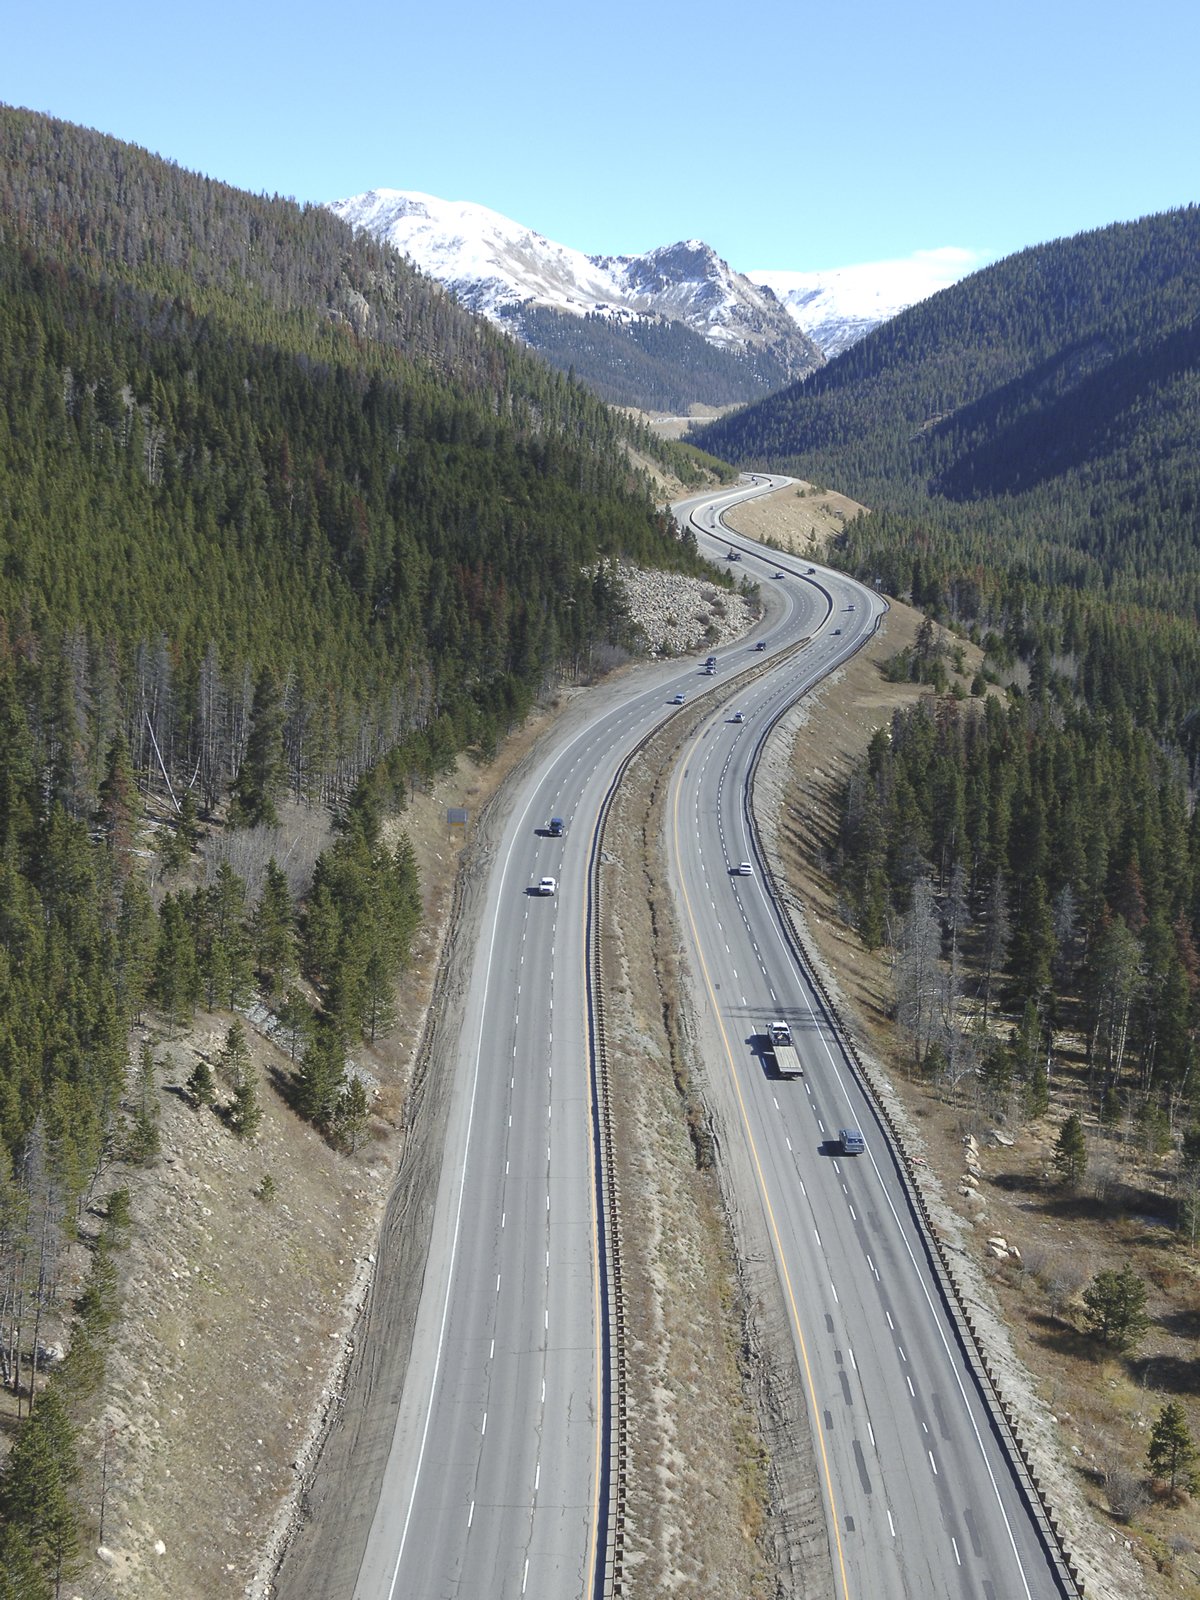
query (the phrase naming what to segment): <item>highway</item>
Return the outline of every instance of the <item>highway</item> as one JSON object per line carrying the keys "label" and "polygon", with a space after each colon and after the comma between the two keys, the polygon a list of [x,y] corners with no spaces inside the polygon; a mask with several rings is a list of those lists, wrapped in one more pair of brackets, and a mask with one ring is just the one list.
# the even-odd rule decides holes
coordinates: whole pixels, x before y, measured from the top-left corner
{"label": "highway", "polygon": [[[817,577],[829,611],[823,629],[789,669],[757,679],[736,702],[746,721],[734,724],[721,709],[698,728],[676,771],[671,793],[669,855],[701,1001],[706,1075],[728,1136],[740,1138],[754,1193],[738,1196],[743,1207],[757,1200],[772,1248],[788,1313],[823,1486],[836,1593],[843,1598],[1038,1600],[1064,1592],[970,1376],[886,1137],[813,987],[795,958],[753,837],[748,798],[753,757],[767,726],[784,706],[871,632],[884,604],[861,586],[825,569]],[[790,1024],[805,1070],[801,1079],[773,1078],[761,1044],[766,1022],[778,1016]],[[808,567],[770,555],[757,559],[740,539],[752,576],[807,574]],[[847,1125],[865,1133],[865,1154],[842,1156],[837,1133]],[[703,508],[697,522],[712,529],[711,509]],[[733,871],[744,860],[754,867],[751,877]]]}
{"label": "highway", "polygon": [[[470,1596],[579,1600],[599,1592],[606,1419],[601,1415],[601,1308],[586,1011],[587,874],[597,812],[622,758],[648,731],[676,712],[672,697],[710,688],[694,657],[639,670],[590,694],[586,721],[568,714],[534,766],[512,791],[494,859],[455,1058],[437,1064],[455,1080],[425,1282],[390,1454],[354,1593],[359,1600],[426,1600]],[[989,1596],[996,1600],[1056,1595],[995,1442],[981,1425],[927,1275],[921,1243],[867,1107],[784,945],[761,876],[730,878],[727,865],[754,856],[744,809],[746,775],[756,739],[773,714],[853,649],[883,603],[857,584],[790,559],[763,558],[741,539],[742,570],[771,590],[762,655],[744,640],[719,651],[718,684],[732,668],[782,659],[700,727],[674,779],[672,861],[703,1007],[707,1067],[728,1124],[745,1139],[788,1302],[826,1489],[830,1549],[840,1596]],[[745,1041],[771,1012],[794,1022],[808,1074],[798,1082],[772,1083]],[[702,548],[725,555],[720,509],[781,481],[765,479],[675,509],[699,519]],[[867,1131],[868,1153],[850,1163],[820,1149],[848,1115]],[[545,875],[558,880],[553,897],[530,892]],[[547,835],[551,815],[566,818],[564,837]],[[724,721],[734,703],[747,713],[744,726]]]}
{"label": "highway", "polygon": [[[425,1281],[393,1442],[355,1591],[360,1600],[433,1600],[448,1595],[571,1597],[593,1593],[603,1550],[596,1550],[602,1488],[601,1332],[586,1021],[585,950],[588,857],[600,803],[623,757],[648,731],[674,713],[673,696],[710,686],[691,657],[640,670],[589,694],[586,726],[567,718],[535,768],[515,790],[491,871],[481,936],[464,1005],[458,1052],[438,1068],[455,1074],[455,1085]],[[769,630],[772,648],[792,640],[797,624],[790,600],[782,623]],[[543,875],[558,879],[554,897],[531,893]],[[553,814],[566,819],[565,835],[551,838],[545,825]],[[741,641],[723,654],[750,661],[749,646]],[[733,498],[764,491],[765,484],[736,491]]]}

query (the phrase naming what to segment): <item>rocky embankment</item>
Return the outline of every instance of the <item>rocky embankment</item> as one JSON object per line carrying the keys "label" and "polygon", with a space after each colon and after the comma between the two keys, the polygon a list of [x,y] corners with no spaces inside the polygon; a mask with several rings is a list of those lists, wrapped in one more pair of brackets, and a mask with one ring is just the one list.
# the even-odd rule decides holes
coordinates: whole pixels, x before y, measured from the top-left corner
{"label": "rocky embankment", "polygon": [[626,596],[630,617],[652,655],[676,655],[732,641],[746,632],[759,615],[759,607],[753,598],[718,586],[710,582],[680,574],[622,566],[618,577]]}

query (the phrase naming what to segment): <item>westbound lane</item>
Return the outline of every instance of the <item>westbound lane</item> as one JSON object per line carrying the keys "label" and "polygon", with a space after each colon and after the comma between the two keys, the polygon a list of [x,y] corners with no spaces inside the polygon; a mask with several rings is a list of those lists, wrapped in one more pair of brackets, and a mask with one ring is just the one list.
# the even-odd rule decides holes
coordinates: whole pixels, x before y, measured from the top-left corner
{"label": "westbound lane", "polygon": [[[641,671],[593,693],[587,726],[563,727],[537,767],[513,793],[490,877],[479,946],[464,1000],[458,1051],[435,1069],[453,1073],[455,1085],[425,1281],[390,1454],[354,1593],[361,1600],[422,1600],[457,1593],[573,1599],[595,1592],[602,1438],[599,1309],[584,972],[587,860],[600,802],[622,757],[647,731],[672,713],[672,693],[697,691],[696,662],[690,659]],[[772,649],[793,641],[810,606],[780,597],[768,635]],[[741,642],[717,654],[740,664],[763,660]],[[557,878],[558,894],[539,898],[527,892],[543,875]],[[563,838],[540,832],[552,814],[567,819]]]}

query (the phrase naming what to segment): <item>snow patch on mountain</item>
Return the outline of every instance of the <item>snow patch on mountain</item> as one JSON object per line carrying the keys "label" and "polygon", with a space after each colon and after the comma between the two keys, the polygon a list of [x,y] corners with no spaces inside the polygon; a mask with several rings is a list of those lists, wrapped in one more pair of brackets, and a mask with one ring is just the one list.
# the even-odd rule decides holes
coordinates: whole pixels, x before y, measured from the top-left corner
{"label": "snow patch on mountain", "polygon": [[754,283],[769,287],[802,328],[829,357],[838,354],[881,323],[956,282],[986,263],[981,254],[955,246],[915,252],[912,257],[811,272],[752,270],[745,275]]}
{"label": "snow patch on mountain", "polygon": [[512,312],[531,304],[582,316],[593,312],[623,323],[642,316],[685,323],[715,346],[736,351],[750,346],[774,349],[793,378],[817,367],[822,358],[772,293],[737,273],[701,240],[687,240],[637,256],[585,256],[481,205],[440,199],[414,191],[379,189],[331,203],[329,209],[348,223],[390,243],[425,272],[442,282],[470,309],[513,328]]}

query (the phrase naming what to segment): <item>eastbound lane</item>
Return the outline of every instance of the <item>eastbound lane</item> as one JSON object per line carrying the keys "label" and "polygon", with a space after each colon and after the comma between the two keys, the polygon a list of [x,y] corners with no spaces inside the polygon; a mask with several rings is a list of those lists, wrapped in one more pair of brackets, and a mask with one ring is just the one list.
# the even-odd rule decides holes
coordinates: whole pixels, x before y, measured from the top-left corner
{"label": "eastbound lane", "polygon": [[[704,1046],[709,1078],[729,1136],[741,1138],[751,1193],[740,1192],[740,1204],[759,1207],[780,1275],[824,1490],[828,1536],[838,1594],[875,1600],[972,1596],[1001,1600],[1056,1595],[1062,1591],[976,1391],[942,1302],[888,1146],[817,996],[794,959],[764,877],[731,876],[731,866],[754,855],[746,799],[753,752],[764,728],[805,678],[827,669],[829,658],[848,651],[873,627],[879,599],[838,575],[820,573],[833,625],[800,658],[786,690],[773,673],[746,692],[744,726],[714,720],[699,729],[672,786],[672,864],[704,1003]],[[806,1070],[804,1079],[783,1081],[767,1076],[757,1037],[772,1015],[789,1021]],[[867,1154],[844,1158],[836,1145],[838,1129],[850,1123],[867,1132]],[[775,569],[776,556],[764,552],[761,563]],[[742,541],[747,567],[754,563],[751,547]]]}

